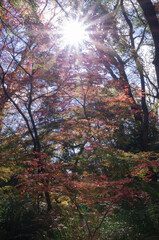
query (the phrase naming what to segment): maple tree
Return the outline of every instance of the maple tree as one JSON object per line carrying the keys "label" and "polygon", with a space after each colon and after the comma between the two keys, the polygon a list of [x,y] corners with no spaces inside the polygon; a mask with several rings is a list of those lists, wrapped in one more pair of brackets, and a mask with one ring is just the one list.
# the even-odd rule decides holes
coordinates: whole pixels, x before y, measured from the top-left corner
{"label": "maple tree", "polygon": [[[114,4],[108,2],[104,5],[100,5],[94,12],[94,18],[97,18],[99,10],[104,17],[108,12],[108,8],[110,12],[108,16],[99,26],[99,32],[101,32],[100,41],[99,45],[99,35],[97,36],[97,40],[95,38],[95,43],[97,42],[97,47],[106,69],[114,80],[116,80],[116,84],[120,85],[127,96],[130,98],[132,111],[136,120],[140,126],[139,128],[136,126],[138,133],[140,132],[140,142],[142,150],[148,150],[149,128],[149,113],[150,115],[147,99],[149,94],[148,92],[148,88],[145,90],[146,86],[150,84],[152,88],[151,87],[151,91],[156,91],[156,97],[158,90],[157,84],[153,82],[149,76],[148,68],[144,68],[143,64],[144,60],[141,55],[143,51],[143,45],[149,36],[149,32],[147,30],[147,25],[144,21],[141,15],[140,10],[138,10],[138,5],[134,2],[128,3],[128,7],[126,4],[126,1],[120,3],[118,2],[114,9]],[[135,88],[139,90],[136,86],[136,82],[139,85],[141,81],[141,100],[140,104],[136,97],[136,93]],[[131,74],[135,77],[135,82],[131,78]],[[152,68],[152,62],[148,65]],[[120,22],[116,19],[119,17],[120,18]],[[105,61],[104,57],[107,57]],[[134,16],[136,17],[134,21]],[[106,36],[109,35],[109,38]],[[106,60],[109,58],[109,61]],[[147,91],[146,95],[145,91]],[[152,96],[152,92],[150,93]],[[100,17],[99,20],[100,23]]]}
{"label": "maple tree", "polygon": [[[18,205],[18,199],[22,199],[32,203],[37,210],[37,219],[41,217],[40,212],[48,216],[47,232],[45,237],[45,225],[40,226],[37,231],[40,235],[40,239],[47,239],[50,233],[55,240],[56,230],[62,234],[60,239],[104,239],[101,230],[107,218],[110,218],[120,213],[120,209],[131,208],[152,203],[150,190],[146,190],[145,186],[149,186],[151,181],[157,181],[158,165],[158,154],[150,152],[144,153],[139,151],[148,151],[150,140],[157,141],[157,121],[158,75],[158,65],[156,59],[154,63],[157,76],[151,76],[151,71],[147,66],[150,62],[142,57],[142,52],[146,44],[148,55],[152,50],[151,44],[154,42],[156,58],[158,49],[157,37],[154,33],[153,24],[144,11],[145,19],[139,7],[138,2],[145,12],[141,1],[124,1],[84,1],[82,6],[75,1],[62,3],[58,1],[4,1],[0,4],[1,34],[1,61],[0,114],[1,148],[2,182],[1,191],[7,199],[5,192],[16,192]],[[68,46],[63,43],[60,25],[73,14],[77,15],[80,8],[80,16],[86,15],[85,21],[88,25],[89,40],[85,40],[84,46]],[[78,220],[75,228],[68,223],[68,219]],[[66,227],[68,236],[64,236]],[[12,183],[13,189],[7,188]],[[147,27],[149,23],[151,35]]]}

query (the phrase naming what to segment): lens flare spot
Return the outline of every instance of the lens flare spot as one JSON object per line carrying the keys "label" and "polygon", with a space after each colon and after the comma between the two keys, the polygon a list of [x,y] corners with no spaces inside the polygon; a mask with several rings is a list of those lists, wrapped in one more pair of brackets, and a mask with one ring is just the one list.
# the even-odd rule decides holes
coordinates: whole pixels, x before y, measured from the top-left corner
{"label": "lens flare spot", "polygon": [[84,41],[86,41],[88,37],[88,34],[85,27],[83,23],[78,21],[68,21],[64,26],[62,32],[64,45],[68,45],[78,47],[80,45],[84,44]]}

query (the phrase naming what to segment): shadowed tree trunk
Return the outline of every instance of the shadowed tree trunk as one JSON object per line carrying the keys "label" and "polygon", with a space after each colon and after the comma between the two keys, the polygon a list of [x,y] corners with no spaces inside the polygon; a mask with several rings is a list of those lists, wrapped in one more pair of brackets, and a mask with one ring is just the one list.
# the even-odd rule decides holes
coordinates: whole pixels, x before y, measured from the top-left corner
{"label": "shadowed tree trunk", "polygon": [[[150,0],[137,0],[139,4],[143,11],[145,17],[149,26],[152,36],[154,42],[155,52],[155,57],[153,63],[155,66],[156,73],[157,77],[157,83],[159,88],[159,21],[156,14],[155,7]],[[158,94],[158,99],[159,97],[159,92]]]}

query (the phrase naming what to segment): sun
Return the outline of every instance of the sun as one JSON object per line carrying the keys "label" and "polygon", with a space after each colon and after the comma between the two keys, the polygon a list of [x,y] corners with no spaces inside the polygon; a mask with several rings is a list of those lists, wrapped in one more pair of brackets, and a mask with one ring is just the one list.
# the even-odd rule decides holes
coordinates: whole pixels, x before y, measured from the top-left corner
{"label": "sun", "polygon": [[63,26],[62,30],[62,34],[63,42],[64,46],[69,46],[77,48],[80,46],[81,46],[85,43],[84,42],[88,41],[89,35],[87,31],[87,27],[82,21],[76,20],[68,20]]}

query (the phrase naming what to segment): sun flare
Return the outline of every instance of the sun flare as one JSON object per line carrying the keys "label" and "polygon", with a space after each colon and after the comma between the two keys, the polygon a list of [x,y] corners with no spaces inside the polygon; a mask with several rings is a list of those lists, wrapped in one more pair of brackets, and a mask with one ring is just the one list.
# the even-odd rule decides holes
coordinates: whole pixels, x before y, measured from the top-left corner
{"label": "sun flare", "polygon": [[81,22],[76,20],[72,21],[74,20],[70,21],[67,21],[64,25],[62,30],[63,40],[64,45],[66,46],[66,45],[74,47],[79,47],[79,45],[83,45],[85,41],[89,40],[88,39],[88,34],[86,28],[86,26]]}

